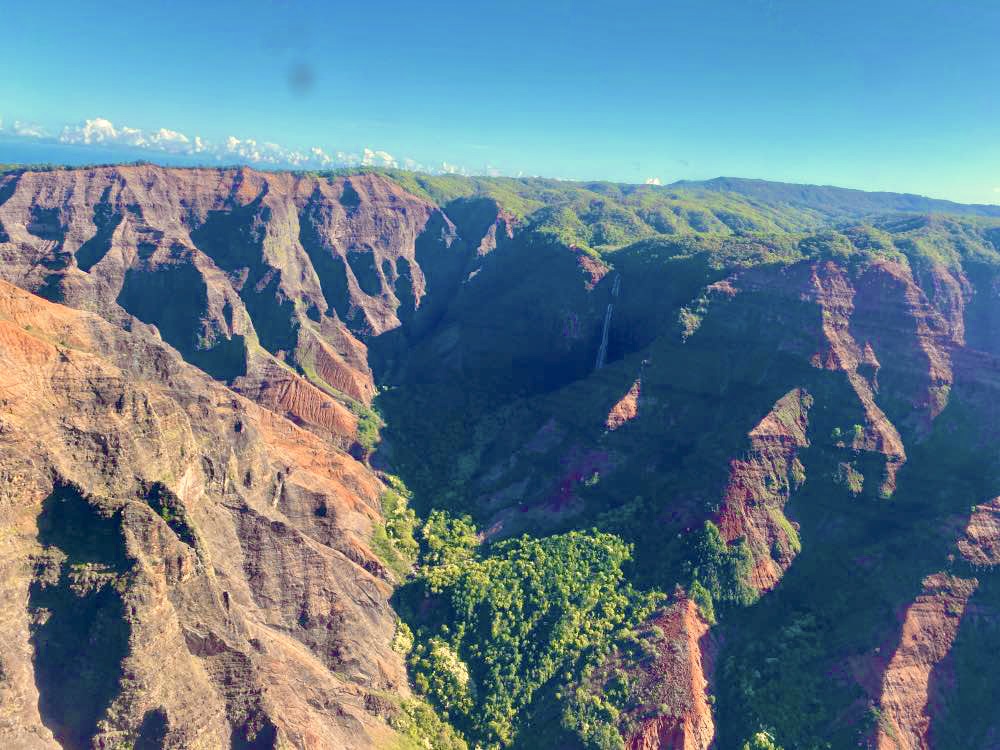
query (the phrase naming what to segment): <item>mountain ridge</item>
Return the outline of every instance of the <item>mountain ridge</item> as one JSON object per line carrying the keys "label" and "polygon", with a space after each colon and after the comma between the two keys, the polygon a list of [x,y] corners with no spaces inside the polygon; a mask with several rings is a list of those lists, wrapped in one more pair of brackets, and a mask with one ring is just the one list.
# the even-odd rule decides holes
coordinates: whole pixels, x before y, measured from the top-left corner
{"label": "mountain ridge", "polygon": [[[198,169],[228,170],[246,168],[273,174],[307,174],[342,176],[369,173],[408,175],[415,177],[455,179],[478,183],[513,181],[532,181],[560,183],[573,186],[604,185],[633,188],[664,189],[690,188],[735,193],[755,198],[814,207],[840,204],[845,208],[853,206],[867,214],[896,211],[910,213],[951,213],[1000,217],[1000,204],[976,204],[931,197],[916,193],[848,188],[830,184],[790,182],[760,178],[721,176],[701,180],[680,179],[662,185],[658,184],[609,180],[561,179],[540,176],[522,177],[443,174],[439,175],[380,167],[345,167],[324,171],[253,167],[238,163],[226,164],[158,164],[154,161],[140,160],[127,164],[149,164],[177,170]],[[126,163],[113,161],[74,165],[62,165],[55,163],[0,163],[0,172],[64,169],[74,170],[121,166]]]}
{"label": "mountain ridge", "polygon": [[820,206],[869,206],[863,210],[869,213],[893,211],[920,213],[930,212],[968,214],[995,217],[1000,216],[1000,204],[967,204],[915,194],[886,191],[875,191],[805,183],[792,183],[750,178],[720,177],[704,180],[678,180],[664,187],[694,187],[712,190],[735,192],[757,198],[815,207]]}

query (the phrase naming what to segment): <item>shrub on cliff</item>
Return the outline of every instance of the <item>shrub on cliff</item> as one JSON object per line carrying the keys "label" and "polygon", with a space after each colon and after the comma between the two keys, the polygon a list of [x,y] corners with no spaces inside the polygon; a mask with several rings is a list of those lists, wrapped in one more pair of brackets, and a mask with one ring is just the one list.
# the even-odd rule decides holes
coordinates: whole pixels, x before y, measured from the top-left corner
{"label": "shrub on cliff", "polygon": [[783,750],[783,748],[776,743],[773,736],[768,731],[761,731],[756,733],[753,737],[745,742],[742,750]]}
{"label": "shrub on cliff", "polygon": [[716,624],[716,619],[712,595],[696,578],[691,584],[689,594],[690,598],[696,605],[703,619],[711,625]]}
{"label": "shrub on cliff", "polygon": [[707,520],[701,533],[692,533],[689,543],[686,568],[691,581],[690,589],[694,592],[697,584],[697,592],[702,601],[695,599],[703,613],[710,611],[714,615],[714,610],[706,607],[704,591],[710,595],[710,601],[746,606],[754,602],[759,594],[748,582],[753,560],[748,545],[742,539],[731,545],[727,544],[717,526]]}
{"label": "shrub on cliff", "polygon": [[380,499],[384,522],[374,528],[371,543],[373,549],[387,566],[392,570],[400,581],[406,578],[416,561],[419,548],[414,534],[417,524],[416,514],[409,506],[409,494],[402,482],[394,478],[390,478],[390,488],[383,492]]}

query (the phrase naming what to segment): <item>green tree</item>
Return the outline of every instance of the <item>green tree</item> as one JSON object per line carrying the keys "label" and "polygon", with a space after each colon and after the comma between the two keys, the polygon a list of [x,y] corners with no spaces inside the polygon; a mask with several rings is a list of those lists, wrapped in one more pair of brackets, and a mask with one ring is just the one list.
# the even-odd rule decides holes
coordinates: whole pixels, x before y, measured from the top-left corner
{"label": "green tree", "polygon": [[714,601],[747,606],[757,599],[757,592],[748,583],[749,575],[753,562],[751,553],[744,539],[739,540],[732,545],[727,544],[717,526],[707,520],[701,533],[691,533],[686,565],[692,588],[696,582],[709,593]]}
{"label": "green tree", "polygon": [[[526,537],[498,542],[485,556],[477,552],[475,530],[469,521],[433,513],[422,533],[426,553],[417,579],[433,600],[437,621],[415,626],[416,642],[410,660],[415,686],[473,742],[484,748],[505,748],[515,741],[527,709],[539,689],[556,677],[567,683],[574,681],[587,662],[599,658],[628,626],[646,619],[663,597],[636,591],[625,581],[622,566],[631,557],[631,548],[615,535],[575,532],[539,539]],[[617,747],[601,723],[610,725],[617,713],[609,706],[581,737],[593,737],[594,747]]]}
{"label": "green tree", "polygon": [[743,744],[743,750],[783,750],[783,748],[776,743],[773,735],[764,730],[758,732],[750,739]]}

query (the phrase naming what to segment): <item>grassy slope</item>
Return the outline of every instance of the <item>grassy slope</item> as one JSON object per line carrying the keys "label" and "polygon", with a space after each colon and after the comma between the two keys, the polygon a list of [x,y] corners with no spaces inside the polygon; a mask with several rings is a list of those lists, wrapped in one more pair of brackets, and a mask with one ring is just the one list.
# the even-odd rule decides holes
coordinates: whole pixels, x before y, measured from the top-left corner
{"label": "grassy slope", "polygon": [[813,210],[771,206],[742,196],[697,189],[642,185],[623,185],[603,182],[573,183],[541,178],[470,178],[455,176],[428,176],[402,172],[388,173],[409,190],[444,205],[455,199],[482,196],[492,198],[534,230],[555,235],[568,244],[605,251],[656,235],[713,233],[728,234],[740,231],[772,232],[804,230],[822,225],[822,216]]}

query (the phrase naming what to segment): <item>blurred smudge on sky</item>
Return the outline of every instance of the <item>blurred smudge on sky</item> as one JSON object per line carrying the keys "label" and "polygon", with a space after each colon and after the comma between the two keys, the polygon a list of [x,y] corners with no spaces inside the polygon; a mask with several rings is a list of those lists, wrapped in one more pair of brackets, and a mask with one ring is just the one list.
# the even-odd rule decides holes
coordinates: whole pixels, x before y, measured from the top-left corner
{"label": "blurred smudge on sky", "polygon": [[314,70],[308,63],[301,62],[293,64],[289,70],[287,79],[290,90],[297,95],[303,96],[309,94],[314,87],[316,78]]}

